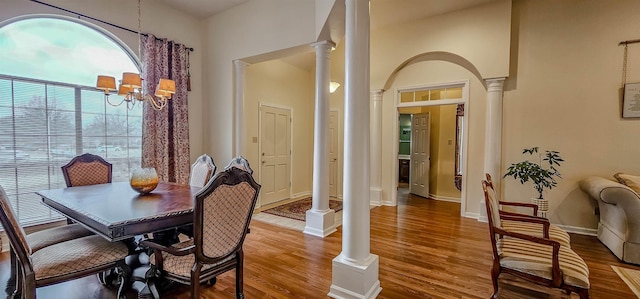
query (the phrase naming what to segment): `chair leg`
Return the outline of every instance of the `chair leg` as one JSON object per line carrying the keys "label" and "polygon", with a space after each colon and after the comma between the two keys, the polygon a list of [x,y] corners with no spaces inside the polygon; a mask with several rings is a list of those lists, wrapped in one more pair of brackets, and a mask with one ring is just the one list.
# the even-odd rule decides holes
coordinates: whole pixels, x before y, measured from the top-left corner
{"label": "chair leg", "polygon": [[[24,281],[21,283],[22,287],[22,297],[19,298],[30,299],[35,299],[36,297],[36,292],[35,275],[36,274],[32,273],[29,275],[24,276]],[[22,281],[21,279],[18,281]]]}
{"label": "chair leg", "polygon": [[579,295],[580,299],[589,299],[590,295],[589,294],[589,289],[580,289],[580,290],[576,292]]}
{"label": "chair leg", "polygon": [[240,249],[236,255],[236,298],[239,299],[244,299],[243,286],[243,264],[244,254],[242,249]]}
{"label": "chair leg", "polygon": [[202,265],[198,262],[191,271],[191,299],[199,299],[200,297],[200,272]]}
{"label": "chair leg", "polygon": [[498,280],[500,273],[500,265],[494,262],[491,273],[492,279],[492,283],[494,290],[494,292],[491,297],[493,299],[497,299],[498,297]]}
{"label": "chair leg", "polygon": [[17,283],[19,272],[18,268],[17,258],[13,249],[10,249],[10,269],[11,273],[6,286],[5,291],[8,297],[11,297],[15,295],[18,291],[18,287]]}

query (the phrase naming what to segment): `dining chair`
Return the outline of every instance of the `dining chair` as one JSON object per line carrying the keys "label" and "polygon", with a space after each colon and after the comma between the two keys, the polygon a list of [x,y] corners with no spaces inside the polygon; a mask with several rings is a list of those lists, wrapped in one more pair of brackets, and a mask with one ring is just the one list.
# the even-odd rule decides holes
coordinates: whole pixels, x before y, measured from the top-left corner
{"label": "dining chair", "polygon": [[[543,237],[558,241],[561,245],[570,247],[570,235],[561,228],[553,224],[551,224],[547,218],[536,216],[538,207],[535,204],[509,201],[498,200],[498,210],[501,217],[501,225],[505,230],[532,235],[539,237]],[[511,206],[528,208],[532,209],[532,215],[527,214],[512,212],[502,210],[501,206]],[[497,200],[497,193],[494,188],[491,175],[487,173],[485,174],[487,186],[495,195]]]}
{"label": "dining chair", "polygon": [[96,235],[87,236],[66,241],[47,246],[34,251],[29,243],[28,238],[16,217],[4,189],[0,186],[0,222],[8,237],[11,249],[15,255],[16,261],[12,273],[16,278],[16,285],[14,291],[8,290],[8,296],[31,299],[36,297],[36,288],[59,283],[90,275],[97,274],[109,269],[115,268],[120,282],[120,287],[118,291],[118,298],[124,298],[123,288],[126,286],[130,271],[124,260],[128,253],[128,248],[123,242],[116,242],[112,243]]}
{"label": "dining chair", "polygon": [[[209,183],[194,196],[195,205],[194,210],[194,238],[169,246],[164,246],[151,239],[142,240],[141,245],[153,249],[153,253],[150,259],[153,267],[159,272],[161,277],[181,283],[191,285],[191,298],[199,298],[200,292],[200,284],[205,281],[215,285],[216,276],[235,268],[236,280],[236,298],[244,298],[243,287],[243,267],[244,255],[242,247],[258,196],[260,187],[253,179],[250,173],[240,168],[233,167],[215,175]],[[155,284],[152,280],[149,284],[155,291]],[[153,294],[157,297],[157,290]]]}
{"label": "dining chair", "polygon": [[112,182],[112,164],[106,161],[100,156],[88,153],[86,153],[75,157],[65,165],[61,167],[67,187],[71,187],[80,186],[110,183]]}
{"label": "dining chair", "polygon": [[[112,164],[108,162],[101,157],[90,153],[86,153],[75,157],[62,167],[61,168],[67,187],[72,187],[98,184],[111,183],[112,181]],[[70,219],[67,219],[68,224],[72,224],[74,222]]]}
{"label": "dining chair", "polygon": [[203,154],[197,158],[191,167],[190,177],[189,181],[191,186],[204,187],[214,174],[216,170],[216,166],[211,157],[207,154]]}
{"label": "dining chair", "polygon": [[[67,187],[72,187],[110,183],[112,182],[112,164],[103,159],[101,156],[87,153],[72,158],[67,164],[61,167],[61,168]],[[98,277],[102,284],[108,284],[108,282],[114,276],[111,270],[99,274]],[[67,222],[70,226],[80,226],[70,219],[68,217]],[[93,234],[91,232],[85,229],[87,235]]]}
{"label": "dining chair", "polygon": [[237,168],[245,171],[252,175],[253,171],[249,164],[248,160],[242,156],[238,156],[230,161],[225,168],[225,170],[227,170],[233,168]]}
{"label": "dining chair", "polygon": [[489,183],[483,179],[482,184],[489,227],[493,256],[493,263],[491,274],[494,292],[490,298],[498,298],[498,278],[501,273],[508,273],[535,283],[564,290],[568,293],[574,292],[578,294],[581,299],[589,298],[589,270],[583,259],[567,246],[561,246],[560,242],[547,238],[506,230],[502,225],[501,216],[499,212],[499,203],[494,190],[488,187]]}

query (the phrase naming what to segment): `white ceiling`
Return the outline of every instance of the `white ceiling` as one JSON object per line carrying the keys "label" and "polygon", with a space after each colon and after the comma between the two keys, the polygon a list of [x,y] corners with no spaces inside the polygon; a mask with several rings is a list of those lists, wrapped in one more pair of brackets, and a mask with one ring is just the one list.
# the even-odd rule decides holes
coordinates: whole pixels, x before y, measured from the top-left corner
{"label": "white ceiling", "polygon": [[161,1],[174,8],[185,12],[192,15],[202,18],[206,18],[216,14],[220,12],[238,5],[248,1],[249,0],[161,0]]}
{"label": "white ceiling", "polygon": [[[371,0],[371,28],[376,28],[383,27],[399,23],[411,21],[448,12],[478,5],[484,3],[490,2],[496,0]],[[201,18],[207,18],[225,10],[249,1],[250,0],[160,0],[173,8]],[[268,0],[258,0],[261,1],[270,1]]]}
{"label": "white ceiling", "polygon": [[[374,29],[417,20],[490,2],[496,0],[371,0],[370,10],[371,28]],[[174,8],[200,18],[206,18],[251,0],[161,0],[161,1]],[[280,60],[304,69],[310,69],[315,63],[315,54],[313,52],[290,56]],[[259,1],[271,1],[269,0],[256,0]]]}

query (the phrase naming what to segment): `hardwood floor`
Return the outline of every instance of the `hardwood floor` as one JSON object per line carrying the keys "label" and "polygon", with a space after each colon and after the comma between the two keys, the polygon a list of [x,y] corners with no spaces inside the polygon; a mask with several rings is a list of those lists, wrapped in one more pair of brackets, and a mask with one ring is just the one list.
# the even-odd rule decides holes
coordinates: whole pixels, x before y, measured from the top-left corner
{"label": "hardwood floor", "polygon": [[[383,289],[378,298],[488,298],[492,292],[490,273],[492,256],[487,225],[473,219],[461,218],[459,204],[430,200],[412,196],[401,196],[398,207],[378,207],[371,210],[371,251],[379,256],[379,278]],[[331,284],[331,260],[341,252],[341,229],[324,239],[306,235],[299,231],[284,228],[252,220],[251,231],[245,242],[244,290],[246,298],[326,298]],[[636,269],[640,267],[622,263],[594,237],[571,234],[572,248],[587,261],[590,270],[591,298],[635,298],[634,294],[609,266],[618,265]],[[95,277],[91,277],[38,289],[38,298],[84,298],[115,298],[115,291],[101,287]],[[579,298],[574,294],[569,296],[558,290],[539,286],[502,274],[500,281],[500,298]],[[234,298],[235,282],[234,272],[219,275],[217,285],[210,287],[203,286],[203,298]],[[189,298],[188,287],[177,286],[164,294],[163,298]],[[0,285],[3,291],[8,275],[8,259],[5,253],[0,262]],[[132,292],[127,298],[136,298]]]}

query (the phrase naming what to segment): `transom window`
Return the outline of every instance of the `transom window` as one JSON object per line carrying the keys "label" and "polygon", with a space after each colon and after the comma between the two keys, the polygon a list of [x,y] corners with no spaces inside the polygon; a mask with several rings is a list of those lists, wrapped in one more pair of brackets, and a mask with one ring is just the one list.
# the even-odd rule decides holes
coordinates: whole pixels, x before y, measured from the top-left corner
{"label": "transom window", "polygon": [[139,72],[137,64],[130,52],[109,34],[75,19],[48,17],[31,17],[0,24],[0,110],[0,181],[23,225],[38,224],[63,218],[41,204],[41,199],[33,192],[45,189],[66,187],[60,167],[77,155],[88,152],[100,155],[113,165],[113,181],[127,181],[131,169],[141,165],[142,110],[138,107],[130,111],[124,106],[112,107],[105,102],[103,92],[94,89],[96,74],[110,74],[117,78],[124,72]]}
{"label": "transom window", "polygon": [[423,102],[428,101],[439,100],[454,99],[458,99],[462,98],[462,86],[452,86],[450,87],[441,87],[429,89],[425,89],[408,91],[404,91],[400,92],[400,103]]}

